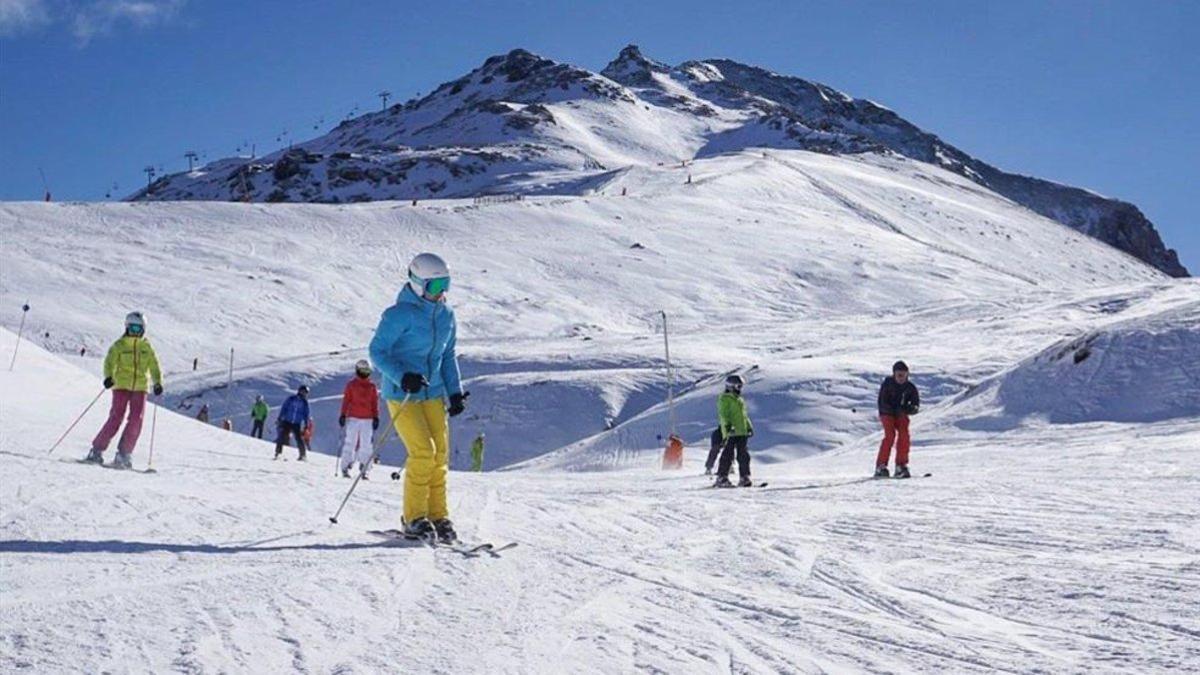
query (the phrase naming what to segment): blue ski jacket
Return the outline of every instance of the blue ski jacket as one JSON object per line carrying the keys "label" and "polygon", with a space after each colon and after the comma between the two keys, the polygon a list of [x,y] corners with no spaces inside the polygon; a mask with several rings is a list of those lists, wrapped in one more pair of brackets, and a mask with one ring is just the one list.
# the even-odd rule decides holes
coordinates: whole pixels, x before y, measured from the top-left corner
{"label": "blue ski jacket", "polygon": [[283,403],[278,416],[279,421],[305,426],[310,418],[310,411],[308,402],[297,394],[293,394]]}
{"label": "blue ski jacket", "polygon": [[411,396],[411,400],[429,400],[462,393],[461,376],[456,354],[456,323],[454,313],[444,302],[434,302],[421,297],[406,284],[399,294],[395,304],[384,311],[369,348],[372,364],[383,373],[383,394],[387,400],[400,401],[406,397],[399,384],[405,372],[414,372],[424,375],[429,384],[424,390]]}

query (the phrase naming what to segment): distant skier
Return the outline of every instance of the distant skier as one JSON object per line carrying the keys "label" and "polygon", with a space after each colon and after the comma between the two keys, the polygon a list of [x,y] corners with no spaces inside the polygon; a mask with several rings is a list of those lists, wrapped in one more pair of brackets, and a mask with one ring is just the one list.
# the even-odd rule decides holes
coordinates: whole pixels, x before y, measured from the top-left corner
{"label": "distant skier", "polygon": [[[312,448],[312,443],[315,433],[315,420],[310,416],[308,420],[305,424],[302,433],[304,444],[306,451]],[[302,462],[305,457],[301,457]]]}
{"label": "distant skier", "polygon": [[920,402],[918,389],[909,379],[909,369],[904,361],[897,361],[893,366],[893,375],[884,379],[878,394],[878,410],[884,434],[877,456],[874,477],[879,478],[889,478],[888,465],[893,443],[896,449],[895,478],[910,478],[908,463],[910,446],[909,417],[919,412]]}
{"label": "distant skier", "polygon": [[125,333],[109,349],[104,362],[104,387],[114,390],[108,419],[92,442],[92,447],[85,461],[103,465],[103,454],[120,427],[128,409],[128,417],[124,431],[118,443],[118,452],[112,464],[114,468],[127,469],[132,468],[131,456],[141,431],[147,388],[147,373],[152,378],[155,397],[163,394],[162,376],[155,351],[145,336],[146,322],[142,313],[134,310],[125,317]]}
{"label": "distant skier", "polygon": [[209,408],[207,404],[203,404],[198,413],[196,419],[204,423],[208,423],[210,418],[210,413]]}
{"label": "distant skier", "polygon": [[379,426],[379,416],[378,389],[370,379],[372,368],[367,360],[358,360],[355,365],[355,376],[345,385],[338,424],[344,429],[344,439],[340,456],[340,469],[343,477],[350,477],[350,468],[357,462],[363,479],[367,479],[373,452],[372,434]]}
{"label": "distant skier", "polygon": [[715,487],[734,487],[728,477],[735,455],[737,460],[739,472],[739,487],[748,487],[752,485],[750,473],[750,456],[748,450],[748,440],[754,433],[742,392],[745,382],[741,375],[734,374],[727,377],[725,390],[718,399],[718,417],[724,443],[718,466]]}
{"label": "distant skier", "polygon": [[482,472],[483,468],[483,462],[485,446],[485,436],[484,432],[480,432],[471,444],[471,456],[472,462],[471,471],[476,472]]}
{"label": "distant skier", "polygon": [[311,417],[308,401],[309,389],[306,385],[301,385],[295,394],[287,398],[280,408],[277,420],[278,435],[276,441],[275,460],[281,456],[283,447],[289,443],[289,436],[295,437],[299,453],[298,460],[305,461],[307,449],[303,437],[305,428]]}
{"label": "distant skier", "polygon": [[269,406],[267,405],[263,396],[259,393],[256,397],[250,413],[253,421],[251,436],[261,439],[263,439],[265,422],[269,414]]}
{"label": "distant skier", "polygon": [[453,310],[445,303],[445,296],[451,283],[447,264],[436,254],[422,253],[413,259],[408,270],[409,276],[394,305],[384,311],[370,346],[370,359],[384,376],[384,393],[394,425],[408,452],[408,459],[404,475],[404,528],[407,536],[422,538],[433,534],[444,542],[458,539],[448,513],[446,487],[450,443],[448,418],[463,413],[468,394],[462,387],[456,352],[456,324]]}
{"label": "distant skier", "polygon": [[712,475],[714,466],[715,466],[720,452],[724,444],[723,431],[719,425],[712,433],[710,437],[710,449],[705,464],[705,476]]}

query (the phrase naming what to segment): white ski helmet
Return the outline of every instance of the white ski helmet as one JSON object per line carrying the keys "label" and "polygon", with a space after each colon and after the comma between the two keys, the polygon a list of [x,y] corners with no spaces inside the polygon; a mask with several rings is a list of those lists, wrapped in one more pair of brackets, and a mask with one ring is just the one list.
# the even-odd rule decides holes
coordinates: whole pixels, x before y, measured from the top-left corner
{"label": "white ski helmet", "polygon": [[355,371],[358,373],[364,373],[368,375],[371,373],[372,369],[370,363],[365,359],[359,359],[355,364]]}
{"label": "white ski helmet", "polygon": [[[143,313],[139,311],[133,311],[126,315],[124,323],[125,329],[127,333],[144,334],[146,325]],[[133,326],[137,326],[136,330],[130,331]]]}
{"label": "white ski helmet", "polygon": [[450,273],[447,265],[441,257],[432,253],[421,253],[413,259],[408,270],[409,276],[409,284],[416,294],[432,298],[437,297],[449,290],[450,282]]}
{"label": "white ski helmet", "polygon": [[745,379],[739,374],[731,374],[725,379],[726,390],[740,392],[745,384]]}

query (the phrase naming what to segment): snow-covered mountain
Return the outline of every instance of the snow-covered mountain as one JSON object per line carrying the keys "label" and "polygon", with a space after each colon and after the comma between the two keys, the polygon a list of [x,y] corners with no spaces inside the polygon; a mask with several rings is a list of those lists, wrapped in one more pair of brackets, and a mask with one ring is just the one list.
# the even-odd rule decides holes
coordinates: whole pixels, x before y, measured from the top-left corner
{"label": "snow-covered mountain", "polygon": [[[547,196],[496,205],[457,200],[347,204],[136,203],[0,205],[5,262],[0,297],[14,306],[30,301],[32,329],[40,343],[62,354],[88,351],[82,362],[94,364],[112,336],[114,321],[134,306],[148,313],[168,371],[170,404],[192,413],[202,401],[243,429],[254,393],[266,393],[274,405],[300,380],[315,388],[319,450],[331,453],[337,440],[336,407],[348,364],[363,355],[381,310],[396,297],[408,258],[423,249],[441,251],[451,264],[473,412],[457,422],[460,441],[484,429],[493,440],[487,468],[508,466],[588,439],[598,466],[618,455],[657,448],[665,423],[662,345],[654,336],[655,311],[668,311],[682,386],[693,398],[681,399],[680,426],[688,441],[706,438],[712,415],[711,396],[722,372],[759,365],[756,404],[772,411],[755,442],[758,453],[781,460],[837,447],[872,429],[874,418],[861,413],[881,367],[906,354],[937,387],[930,400],[952,395],[1060,338],[1092,327],[1095,317],[1074,312],[1013,323],[978,347],[962,324],[1003,314],[1033,313],[1053,298],[1106,288],[1163,284],[1164,275],[1134,258],[1036,214],[944,168],[892,155],[773,150],[726,153],[679,165],[637,166],[608,176],[606,191],[583,197]],[[858,324],[894,325],[888,340],[866,342]],[[853,350],[826,347],[832,325],[858,340]],[[932,344],[924,338],[947,320],[956,326],[953,337]],[[225,389],[230,348],[236,349],[234,389]]]}
{"label": "snow-covered mountain", "polygon": [[[630,163],[617,170],[540,167],[508,185],[573,184],[579,192],[497,203],[454,198],[345,204],[184,202],[0,203],[0,604],[0,672],[445,672],[450,673],[1195,672],[1200,661],[1200,485],[1195,464],[1200,428],[1200,279],[1175,279],[1128,254],[1011,201],[955,170],[890,152],[829,152],[860,140],[833,130],[806,137],[810,149],[720,150],[686,162]],[[398,526],[404,451],[393,438],[334,526],[329,523],[350,482],[334,475],[339,395],[380,316],[405,281],[410,256],[431,249],[450,262],[468,410],[451,421],[451,447],[461,452],[479,430],[488,433],[484,473],[467,472],[463,456],[452,454],[448,504],[463,539],[519,544],[495,555],[406,545],[367,532]],[[106,411],[100,361],[129,309],[144,310],[168,389],[149,416],[133,462],[153,475],[79,465]],[[725,373],[746,374],[754,474],[762,489],[713,490],[701,471]],[[880,380],[897,357],[909,361],[924,404],[912,427],[915,481],[870,480],[880,433],[874,400]],[[273,461],[273,443],[247,437],[249,404],[261,392],[275,406],[300,383],[310,384],[318,437],[309,462]],[[623,110],[673,130],[636,147],[592,131],[591,162],[670,151],[673,139],[706,134],[662,92],[661,105]],[[630,87],[565,67],[551,69],[571,92],[631,92]],[[558,122],[611,114],[611,100],[543,102]],[[667,311],[677,387],[674,416],[668,407],[659,310]],[[662,439],[674,423],[687,444],[681,472],[661,469]],[[192,419],[201,402],[234,422],[234,433]],[[716,114],[726,140],[751,134],[722,107]],[[584,161],[579,152],[544,135],[547,156]]]}
{"label": "snow-covered mountain", "polygon": [[674,67],[650,60],[631,44],[599,74],[519,50],[491,58],[462,78],[443,84],[427,96],[343,122],[326,135],[264,157],[222,159],[190,172],[165,176],[130,198],[134,200],[198,200],[339,203],[376,200],[462,197],[486,194],[588,194],[605,189],[611,176],[632,167],[678,164],[705,157],[755,148],[800,149],[833,154],[894,153],[952,171],[1026,207],[1127,252],[1173,276],[1187,276],[1174,251],[1166,248],[1153,226],[1134,205],[1076,188],[1002,171],[946,143],[875,102],[854,98],[827,86],[724,59],[686,62]]}

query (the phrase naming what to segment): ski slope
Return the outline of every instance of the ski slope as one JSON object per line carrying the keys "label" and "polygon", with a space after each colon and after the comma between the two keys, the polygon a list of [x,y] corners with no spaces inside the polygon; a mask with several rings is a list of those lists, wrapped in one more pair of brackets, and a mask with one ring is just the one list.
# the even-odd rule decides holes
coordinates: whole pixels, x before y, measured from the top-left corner
{"label": "ski slope", "polygon": [[[588,195],[482,205],[462,201],[341,205],[153,204],[0,204],[0,359],[12,358],[20,303],[32,305],[15,368],[0,377],[0,672],[1031,672],[1184,672],[1200,670],[1200,472],[1200,282],[1172,278],[939,168],[893,157],[774,151],[712,157],[681,167],[647,167],[612,173]],[[272,445],[190,419],[203,401],[245,430],[244,412],[259,391],[275,404],[300,381],[313,385],[320,452],[332,452],[338,394],[415,253],[429,248],[450,259],[470,408],[451,425],[455,446],[488,431],[487,473],[451,472],[449,505],[464,540],[519,543],[496,557],[400,545],[367,534],[398,525],[402,489],[386,476],[404,461],[394,442],[371,480],[361,484],[336,526],[328,523],[349,485],[321,453],[304,463],[271,460]],[[99,357],[133,307],[144,310],[169,390],[134,457],[145,468],[154,427],[154,475],[78,465],[107,408],[103,398],[52,456],[46,451],[101,389]],[[720,382],[730,370],[747,374],[755,476],[766,488],[714,492],[700,473]],[[897,357],[908,360],[925,402],[914,428],[913,481],[872,481],[877,383]],[[652,313],[667,310],[678,381],[678,429],[688,443],[683,471],[660,471],[661,437],[669,427],[661,339]],[[223,390],[230,347],[235,349],[234,386]]]}
{"label": "ski slope", "polygon": [[[476,205],[464,200],[336,205],[179,203],[0,204],[0,237],[5,263],[0,298],[9,307],[31,302],[30,329],[43,345],[60,354],[88,353],[80,362],[95,371],[123,316],[132,307],[148,312],[151,336],[165,365],[169,404],[192,415],[207,402],[214,421],[229,416],[243,433],[256,392],[276,405],[302,381],[311,384],[317,407],[317,450],[330,454],[337,443],[336,408],[344,381],[403,282],[408,259],[424,249],[443,253],[456,273],[453,293],[472,405],[456,436],[464,442],[482,430],[490,436],[487,469],[523,462],[630,421],[664,398],[666,381],[657,311],[667,310],[681,386],[707,397],[723,372],[760,365],[759,401],[776,400],[757,448],[780,460],[834,447],[873,427],[873,417],[852,412],[872,397],[880,370],[905,355],[934,387],[934,398],[959,391],[1068,332],[1082,331],[1100,313],[1087,309],[1015,322],[1010,315],[1073,300],[1082,288],[1116,295],[1167,282],[1165,276],[1121,252],[1029,211],[948,171],[902,158],[871,155],[842,157],[799,151],[723,155],[678,167],[642,167],[614,174],[590,196],[531,198],[511,204]],[[680,419],[687,440],[707,438],[712,405],[701,403]],[[627,450],[657,447],[664,425],[622,443]],[[952,350],[926,337],[937,330],[958,345]],[[225,387],[230,349],[234,349],[234,387]],[[977,321],[990,328],[989,342],[977,340]],[[15,331],[17,317],[9,312],[0,321]],[[399,448],[388,447],[384,456],[400,462]]]}
{"label": "ski slope", "polygon": [[[270,461],[269,446],[163,411],[158,414],[153,476],[75,464],[72,455],[103,417],[94,412],[54,457],[45,452],[67,422],[100,390],[97,379],[32,345],[24,345],[16,372],[0,372],[4,471],[0,528],[0,670],[39,672],[827,672],[832,671],[1053,672],[1193,672],[1200,663],[1200,527],[1200,479],[1194,467],[1200,424],[1195,414],[1148,423],[1029,424],[1001,432],[967,431],[933,417],[917,424],[914,468],[935,476],[907,481],[865,481],[871,442],[760,470],[768,488],[725,491],[706,489],[695,452],[680,473],[662,473],[648,460],[606,473],[535,471],[451,475],[451,505],[465,539],[521,542],[497,558],[393,545],[365,533],[398,521],[400,486],[384,479],[363,483],[336,527],[327,523],[348,482],[331,478],[332,459],[318,456],[309,464]],[[14,336],[4,331],[0,349],[10,354]],[[139,469],[146,463],[146,442],[136,455]]]}

